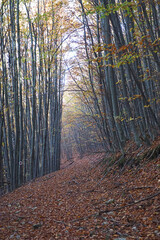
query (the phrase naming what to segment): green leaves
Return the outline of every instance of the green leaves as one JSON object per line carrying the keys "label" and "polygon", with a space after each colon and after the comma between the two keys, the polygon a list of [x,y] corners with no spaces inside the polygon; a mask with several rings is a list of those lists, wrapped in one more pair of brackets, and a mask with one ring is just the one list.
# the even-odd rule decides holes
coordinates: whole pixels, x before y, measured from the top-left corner
{"label": "green leaves", "polygon": [[113,13],[113,14],[122,10],[125,11],[125,14],[131,16],[132,16],[132,10],[136,8],[136,4],[134,2],[130,2],[126,1],[123,3],[118,3],[112,4],[114,3],[109,3],[104,6],[105,5],[101,5],[97,7],[96,6],[96,11],[101,14],[101,17],[104,18],[104,17],[109,15]]}

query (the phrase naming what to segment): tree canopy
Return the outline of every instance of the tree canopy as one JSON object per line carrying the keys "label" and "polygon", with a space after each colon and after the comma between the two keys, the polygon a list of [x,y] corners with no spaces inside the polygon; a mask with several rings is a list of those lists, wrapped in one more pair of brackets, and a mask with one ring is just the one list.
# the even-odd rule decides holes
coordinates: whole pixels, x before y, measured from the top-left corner
{"label": "tree canopy", "polygon": [[69,160],[76,152],[82,157],[85,153],[102,151],[114,153],[118,150],[124,155],[124,146],[129,139],[135,142],[138,148],[143,144],[150,145],[159,133],[160,127],[160,50],[159,46],[160,36],[160,21],[158,17],[160,13],[160,7],[159,0],[86,0],[63,1],[39,0],[35,1],[29,0],[2,0],[0,4],[0,137],[0,187],[3,191],[12,190],[24,183],[35,178],[60,169],[60,153]]}

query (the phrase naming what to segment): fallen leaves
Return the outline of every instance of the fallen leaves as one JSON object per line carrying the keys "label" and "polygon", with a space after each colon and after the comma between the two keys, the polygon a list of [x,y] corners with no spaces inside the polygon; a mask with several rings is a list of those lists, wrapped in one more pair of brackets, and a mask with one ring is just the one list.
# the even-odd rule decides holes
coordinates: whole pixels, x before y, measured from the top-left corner
{"label": "fallen leaves", "polygon": [[158,240],[160,237],[160,227],[159,223],[160,209],[159,180],[159,168],[160,160],[156,160],[149,162],[135,173],[135,170],[130,171],[126,170],[123,174],[108,174],[104,179],[102,176],[102,167],[95,168],[97,156],[93,155],[82,159],[78,159],[70,166],[63,166],[63,169],[59,171],[40,178],[33,182],[18,189],[13,192],[2,197],[0,205],[0,240],[14,239],[27,240],[32,239],[39,240],[43,239],[50,240],[54,239],[65,240],[96,239],[94,240],[131,239],[151,239]]}

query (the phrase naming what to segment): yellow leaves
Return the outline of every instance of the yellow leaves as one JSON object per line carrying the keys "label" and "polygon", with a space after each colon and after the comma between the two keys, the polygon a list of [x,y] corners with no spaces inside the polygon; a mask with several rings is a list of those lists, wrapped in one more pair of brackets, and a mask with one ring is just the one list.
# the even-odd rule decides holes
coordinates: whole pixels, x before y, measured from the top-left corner
{"label": "yellow leaves", "polygon": [[158,38],[151,44],[154,46],[159,45],[160,39],[160,38]]}
{"label": "yellow leaves", "polygon": [[116,118],[114,118],[118,121],[122,121],[120,122],[126,121],[127,122],[134,121],[142,119],[142,118],[143,117],[139,116],[135,118],[133,117],[127,118],[127,116],[125,117],[126,116],[120,117],[122,116],[116,116]]}
{"label": "yellow leaves", "polygon": [[135,119],[137,120],[138,119],[143,119],[141,118],[143,117],[139,116]]}
{"label": "yellow leaves", "polygon": [[105,65],[109,67],[115,68],[115,65],[109,64]]}
{"label": "yellow leaves", "polygon": [[[138,95],[133,95],[133,97],[128,97],[130,98],[124,97],[120,97],[119,100],[123,100],[124,101],[125,100],[132,101],[136,99],[138,99],[142,97],[141,95],[137,94]],[[117,84],[122,83],[120,82],[122,81],[118,81],[118,82],[115,83]]]}
{"label": "yellow leaves", "polygon": [[125,119],[126,118],[121,118],[121,122],[123,122]]}
{"label": "yellow leaves", "polygon": [[118,84],[122,83],[122,80],[120,80],[115,83]]}
{"label": "yellow leaves", "polygon": [[126,97],[120,97],[119,100],[126,100],[128,98]]}
{"label": "yellow leaves", "polygon": [[149,105],[144,105],[144,108],[149,108],[151,106]]}
{"label": "yellow leaves", "polygon": [[139,98],[143,97],[142,96],[137,94],[136,96],[135,94],[133,100]]}
{"label": "yellow leaves", "polygon": [[135,119],[131,117],[130,116],[129,121],[133,121]]}
{"label": "yellow leaves", "polygon": [[103,51],[103,46],[95,46],[94,49],[94,51],[99,52]]}

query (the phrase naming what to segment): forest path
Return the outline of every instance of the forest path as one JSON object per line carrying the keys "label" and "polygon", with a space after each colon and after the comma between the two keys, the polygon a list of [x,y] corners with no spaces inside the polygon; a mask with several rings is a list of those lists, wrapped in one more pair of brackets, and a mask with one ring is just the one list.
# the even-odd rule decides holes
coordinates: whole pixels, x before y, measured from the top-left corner
{"label": "forest path", "polygon": [[[68,166],[63,164],[63,169],[40,178],[35,181],[21,187],[13,192],[2,197],[0,201],[0,240],[14,239],[27,240],[33,239],[42,240],[69,240],[92,239],[98,240],[113,239],[139,239],[158,240],[160,236],[160,226],[159,222],[160,208],[160,195],[152,197],[160,191],[159,169],[160,163],[160,158],[148,163],[137,171],[133,170],[127,170],[122,175],[110,173],[102,180],[102,167],[95,167],[98,158],[102,158],[102,155],[93,155],[76,160]],[[135,204],[136,201],[150,197],[151,198]]]}

